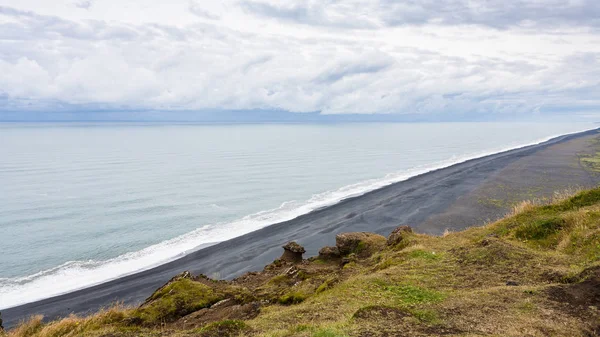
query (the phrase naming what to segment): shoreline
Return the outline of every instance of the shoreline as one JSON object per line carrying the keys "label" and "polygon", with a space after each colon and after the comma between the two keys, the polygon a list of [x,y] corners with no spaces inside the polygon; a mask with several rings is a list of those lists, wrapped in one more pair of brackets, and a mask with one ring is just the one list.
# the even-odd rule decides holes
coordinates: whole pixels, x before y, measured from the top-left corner
{"label": "shoreline", "polygon": [[[155,244],[134,252],[126,253],[104,261],[70,261],[56,267],[40,271],[35,274],[9,279],[9,288],[13,286],[11,290],[0,289],[0,310],[34,302],[88,288],[162,265],[204,248],[208,245],[226,241],[253,231],[275,224],[293,219],[311,212],[332,206],[345,199],[360,196],[371,191],[424,174],[468,161],[540,144],[559,137],[591,131],[588,129],[580,131],[542,137],[531,141],[520,143],[510,143],[504,146],[498,145],[492,148],[454,156],[441,160],[390,173],[379,177],[363,180],[337,188],[314,194],[291,210],[280,212],[282,206],[257,212],[225,223],[226,225],[242,221],[247,217],[256,217],[260,214],[268,214],[277,218],[266,221],[259,225],[255,225],[238,233],[231,232],[229,236],[215,242],[207,242],[198,244],[197,238],[190,240],[195,230],[176,237]],[[128,269],[111,272],[110,267],[131,259],[128,255],[134,255],[150,249],[161,249],[160,246],[171,241],[194,242],[193,245],[182,250],[170,250],[174,252],[148,263],[136,266],[132,265]],[[48,286],[57,282],[61,284],[60,289],[53,289]],[[87,262],[92,262],[95,266],[85,272]],[[78,273],[79,267],[85,271]],[[83,278],[86,282],[77,282]],[[69,265],[78,266],[73,269]],[[48,288],[50,292],[43,291]]]}
{"label": "shoreline", "polygon": [[[551,146],[598,133],[597,129],[559,136],[543,142],[468,160],[448,166],[431,170],[359,195],[346,198],[332,205],[317,209],[293,219],[264,227],[260,229],[191,253],[166,263],[103,283],[64,294],[2,310],[3,317],[8,328],[19,320],[33,314],[43,313],[48,320],[71,313],[86,314],[117,301],[127,304],[138,304],[173,276],[184,270],[190,270],[193,274],[203,273],[213,277],[230,279],[248,271],[261,269],[280,255],[280,246],[287,241],[296,240],[306,247],[308,255],[315,255],[320,247],[330,244],[335,233],[353,231],[370,231],[386,235],[399,224],[410,224],[419,232],[440,234],[445,228],[431,230],[417,226],[432,215],[441,214],[459,197],[472,191],[488,178],[512,162]],[[474,224],[463,224],[467,227]]]}

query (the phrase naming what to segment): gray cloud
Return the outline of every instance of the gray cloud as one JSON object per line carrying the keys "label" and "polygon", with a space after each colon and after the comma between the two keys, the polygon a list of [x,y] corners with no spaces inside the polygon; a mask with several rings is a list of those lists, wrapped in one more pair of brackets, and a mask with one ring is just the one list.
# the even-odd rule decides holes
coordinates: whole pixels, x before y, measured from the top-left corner
{"label": "gray cloud", "polygon": [[337,64],[332,67],[327,69],[315,78],[315,83],[324,84],[331,84],[351,76],[363,74],[374,74],[383,71],[388,68],[393,64],[393,60],[389,58],[376,60],[367,59],[360,62],[344,62]]}
{"label": "gray cloud", "polygon": [[203,9],[202,7],[197,1],[191,0],[189,4],[189,11],[196,16],[205,19],[214,20],[218,20],[219,16],[209,12]]}
{"label": "gray cloud", "polygon": [[537,1],[533,0],[519,0],[511,1],[495,0],[483,1],[449,0],[442,1],[436,0],[404,1],[382,0],[381,4],[384,9],[382,19],[387,25],[425,24],[432,23],[448,25],[467,24],[473,24],[505,29],[514,26],[530,27],[535,26],[550,27],[560,25],[587,26],[596,27],[600,26],[600,2],[593,0],[572,1],[554,0]]}
{"label": "gray cloud", "polygon": [[256,15],[308,25],[336,26],[342,28],[376,28],[376,23],[386,26],[422,25],[428,24],[447,25],[478,25],[502,29],[517,27],[527,28],[538,27],[554,28],[561,25],[600,27],[600,2],[593,0],[567,1],[561,0],[516,0],[512,1],[496,0],[381,0],[369,2],[359,1],[346,3],[339,1],[303,1],[287,2],[285,6],[271,4],[263,1],[243,1],[241,7]]}
{"label": "gray cloud", "polygon": [[87,10],[91,8],[93,4],[93,1],[91,0],[80,0],[76,2],[75,3],[74,5],[78,8],[85,9]]}
{"label": "gray cloud", "polygon": [[242,70],[245,74],[246,73],[252,69],[264,64],[272,60],[274,56],[268,55],[264,55],[266,56],[260,56],[248,62],[242,66]]}
{"label": "gray cloud", "polygon": [[[366,18],[353,15],[361,12],[358,7],[346,6],[340,6],[337,2],[329,0],[310,4],[304,2],[288,3],[284,6],[278,5],[274,5],[265,2],[251,1],[245,1],[241,2],[241,7],[248,12],[259,16],[273,18],[285,21],[289,21],[302,24],[349,28],[374,28],[373,23]],[[327,11],[333,8],[336,15],[329,15]],[[352,11],[340,13],[340,11],[344,11],[348,9]]]}

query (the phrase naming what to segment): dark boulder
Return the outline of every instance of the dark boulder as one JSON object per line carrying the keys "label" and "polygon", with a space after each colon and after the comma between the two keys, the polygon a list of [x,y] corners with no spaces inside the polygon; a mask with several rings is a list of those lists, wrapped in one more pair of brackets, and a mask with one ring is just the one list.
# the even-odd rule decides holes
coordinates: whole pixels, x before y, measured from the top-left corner
{"label": "dark boulder", "polygon": [[319,251],[319,259],[324,260],[335,260],[340,258],[341,256],[339,249],[336,247],[327,246],[322,248]]}
{"label": "dark boulder", "polygon": [[303,258],[303,254],[306,252],[304,248],[305,247],[303,247],[297,243],[292,241],[293,242],[289,242],[283,246],[284,252],[280,259],[281,260],[289,262],[301,262]]}
{"label": "dark boulder", "polygon": [[385,246],[386,238],[377,234],[365,232],[353,232],[349,233],[341,233],[336,236],[336,246],[342,256],[354,253],[361,258],[369,257],[374,253],[381,250]]}
{"label": "dark boulder", "polygon": [[412,227],[404,225],[398,227],[392,231],[392,233],[388,236],[387,243],[388,246],[393,246],[397,245],[406,240],[406,237],[412,233],[413,233]]}

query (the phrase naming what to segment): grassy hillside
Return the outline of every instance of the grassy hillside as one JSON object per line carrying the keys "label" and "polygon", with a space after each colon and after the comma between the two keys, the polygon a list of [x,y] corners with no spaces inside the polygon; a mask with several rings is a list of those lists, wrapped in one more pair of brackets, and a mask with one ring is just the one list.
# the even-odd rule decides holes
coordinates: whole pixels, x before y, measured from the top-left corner
{"label": "grassy hillside", "polygon": [[34,317],[8,333],[8,336],[105,336],[304,336],[325,337],[350,336],[600,336],[600,188],[558,198],[552,203],[543,205],[528,202],[518,205],[512,214],[492,224],[438,237],[416,234],[404,227],[388,239],[376,235],[356,234],[346,237],[319,257],[297,263],[276,261],[261,272],[250,273],[230,282],[212,280],[204,276],[180,275],[156,292],[139,308],[114,307],[85,318],[72,316],[56,322],[42,323],[42,317]]}

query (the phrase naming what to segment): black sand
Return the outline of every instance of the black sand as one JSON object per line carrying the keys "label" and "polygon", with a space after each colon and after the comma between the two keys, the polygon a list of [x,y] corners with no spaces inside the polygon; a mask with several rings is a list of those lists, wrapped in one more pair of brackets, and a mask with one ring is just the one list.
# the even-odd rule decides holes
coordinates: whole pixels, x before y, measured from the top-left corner
{"label": "black sand", "polygon": [[399,225],[406,223],[421,233],[441,234],[445,229],[458,230],[498,218],[504,215],[514,202],[534,197],[549,196],[555,191],[573,186],[592,187],[600,183],[600,175],[589,171],[580,165],[578,154],[595,152],[591,142],[599,133],[595,130],[572,135],[559,137],[545,143],[476,159],[415,177],[301,216],[195,252],[171,262],[140,273],[124,277],[96,286],[2,311],[5,327],[12,327],[20,320],[34,314],[43,314],[48,320],[74,313],[85,314],[118,301],[131,305],[139,303],[176,274],[188,270],[195,274],[202,273],[213,277],[232,278],[249,271],[261,270],[264,266],[280,256],[282,252],[281,245],[293,239],[306,247],[308,256],[316,255],[321,247],[334,244],[336,233],[354,231],[369,231],[386,235]]}

